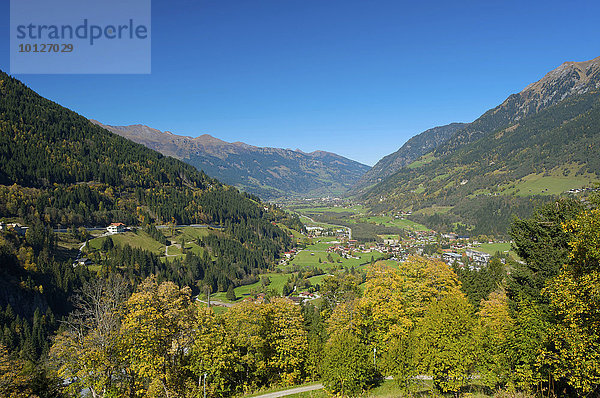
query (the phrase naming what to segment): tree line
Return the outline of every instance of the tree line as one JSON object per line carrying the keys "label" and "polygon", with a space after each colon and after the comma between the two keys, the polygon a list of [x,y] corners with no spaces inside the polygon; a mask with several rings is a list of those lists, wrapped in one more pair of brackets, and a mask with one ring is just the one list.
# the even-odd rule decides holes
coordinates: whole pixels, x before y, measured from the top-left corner
{"label": "tree line", "polygon": [[[370,266],[366,275],[348,270],[333,273],[321,282],[322,300],[298,306],[285,299],[274,297],[247,301],[219,314],[192,300],[192,289],[150,276],[135,286],[116,273],[84,285],[74,301],[75,308],[52,342],[48,357],[50,366],[45,370],[50,376],[69,381],[60,393],[77,395],[85,387],[95,396],[196,396],[203,393],[204,380],[209,396],[230,396],[263,387],[291,385],[308,380],[321,380],[330,394],[358,395],[391,375],[398,387],[408,395],[420,388],[421,375],[431,375],[435,392],[457,395],[471,390],[474,379],[486,392],[509,391],[530,395],[580,396],[594,393],[600,382],[598,326],[600,322],[597,289],[600,284],[600,210],[597,199],[586,202],[566,199],[539,208],[532,217],[515,220],[510,231],[522,263],[498,258],[480,272],[454,268],[434,258],[412,257],[394,267],[381,262]],[[5,377],[26,377],[28,372],[12,373]],[[8,356],[18,370],[18,358]]]}

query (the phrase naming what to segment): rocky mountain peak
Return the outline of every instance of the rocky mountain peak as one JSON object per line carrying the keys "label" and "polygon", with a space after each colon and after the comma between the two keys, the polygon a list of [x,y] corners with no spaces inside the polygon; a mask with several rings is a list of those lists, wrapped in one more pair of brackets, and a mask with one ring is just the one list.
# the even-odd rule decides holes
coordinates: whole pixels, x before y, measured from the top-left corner
{"label": "rocky mountain peak", "polygon": [[600,89],[600,56],[591,60],[580,62],[565,62],[558,67],[546,74],[542,79],[529,85],[518,94],[516,99],[514,96],[509,97],[501,106],[506,106],[512,101],[517,100],[518,104],[515,121],[521,117],[538,111],[546,107],[559,102],[570,96],[584,94],[592,90]]}

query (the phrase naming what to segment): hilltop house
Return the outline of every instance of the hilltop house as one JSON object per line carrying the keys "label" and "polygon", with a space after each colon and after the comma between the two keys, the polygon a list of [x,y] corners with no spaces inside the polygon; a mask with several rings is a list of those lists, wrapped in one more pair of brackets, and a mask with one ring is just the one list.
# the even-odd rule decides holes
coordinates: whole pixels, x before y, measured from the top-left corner
{"label": "hilltop house", "polygon": [[107,228],[108,232],[112,234],[114,234],[121,233],[125,231],[125,226],[124,224],[119,222],[120,223],[111,223]]}

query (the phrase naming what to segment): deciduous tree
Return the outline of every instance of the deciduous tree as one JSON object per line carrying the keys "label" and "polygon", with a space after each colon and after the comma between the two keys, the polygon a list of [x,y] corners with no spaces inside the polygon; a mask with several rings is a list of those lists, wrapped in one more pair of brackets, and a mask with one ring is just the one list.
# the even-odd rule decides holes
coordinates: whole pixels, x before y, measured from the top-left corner
{"label": "deciduous tree", "polygon": [[368,347],[353,333],[347,329],[333,335],[327,343],[325,347],[325,353],[322,368],[322,380],[326,390],[332,394],[339,394],[343,396],[355,396],[371,387],[377,380],[377,376],[372,355],[372,350]]}
{"label": "deciduous tree", "polygon": [[445,393],[450,392],[457,394],[469,382],[475,363],[475,341],[474,336],[475,323],[472,313],[472,308],[463,293],[459,292],[447,295],[438,301],[433,301],[429,307],[424,317],[417,328],[416,334],[419,341],[417,351],[418,369],[425,374],[432,375],[435,389]]}
{"label": "deciduous tree", "polygon": [[181,395],[184,387],[184,358],[192,343],[192,336],[194,321],[194,308],[191,304],[189,288],[180,289],[171,282],[158,283],[153,276],[144,281],[126,302],[121,329],[121,341],[124,357],[128,367],[136,377],[136,385],[135,394],[139,395],[147,393],[153,396],[164,396],[169,397]]}
{"label": "deciduous tree", "polygon": [[121,321],[120,312],[128,293],[127,286],[122,278],[116,276],[108,280],[98,279],[84,286],[75,298],[75,310],[66,321],[64,331],[56,337],[50,352],[50,359],[57,365],[59,374],[62,378],[70,381],[68,389],[75,392],[88,388],[93,397],[102,397],[122,391],[124,364],[120,349],[120,331]]}

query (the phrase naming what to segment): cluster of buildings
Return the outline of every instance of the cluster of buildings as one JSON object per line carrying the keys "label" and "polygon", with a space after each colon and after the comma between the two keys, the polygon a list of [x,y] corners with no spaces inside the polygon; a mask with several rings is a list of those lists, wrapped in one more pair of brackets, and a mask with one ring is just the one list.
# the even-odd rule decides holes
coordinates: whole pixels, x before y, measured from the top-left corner
{"label": "cluster of buildings", "polygon": [[354,252],[359,251],[363,253],[368,253],[372,250],[365,247],[365,245],[358,245],[358,242],[355,240],[348,240],[347,244],[337,243],[327,248],[326,253],[335,253],[339,255],[343,258],[349,259],[350,258],[357,259],[360,257],[354,256]]}
{"label": "cluster of buildings", "polygon": [[19,235],[24,236],[28,228],[17,223],[8,223],[0,222],[0,232],[13,232]]}
{"label": "cluster of buildings", "polygon": [[309,237],[334,236],[338,237],[338,239],[347,239],[351,238],[351,232],[350,228],[340,228],[336,229],[330,228],[326,229],[322,227],[316,226],[307,226],[306,229]]}
{"label": "cluster of buildings", "polygon": [[321,297],[321,296],[316,293],[305,292],[301,292],[296,296],[288,296],[287,298],[291,300],[293,302],[298,305],[312,300],[315,300]]}
{"label": "cluster of buildings", "polygon": [[327,250],[328,253],[336,253],[345,258],[357,258],[353,254],[358,252],[363,253],[369,253],[375,251],[389,256],[392,260],[399,261],[403,261],[407,259],[410,254],[422,254],[425,245],[437,242],[437,237],[434,231],[414,231],[409,238],[401,239],[398,237],[385,237],[381,242],[373,243],[368,245],[360,244],[355,240],[348,240],[343,243],[339,242],[331,246]]}
{"label": "cluster of buildings", "polygon": [[595,192],[599,190],[598,188],[594,188],[588,187],[586,188],[577,188],[571,189],[566,192],[570,193],[575,194],[583,192]]}
{"label": "cluster of buildings", "polygon": [[453,251],[449,250],[443,253],[442,259],[448,264],[452,264],[463,265],[468,262],[471,269],[480,269],[488,264],[491,258],[491,254],[480,251],[475,250],[471,248],[467,248],[464,253],[457,253]]}
{"label": "cluster of buildings", "polygon": [[284,253],[284,257],[287,259],[291,259],[292,258],[297,254],[298,250],[296,248],[292,248],[291,250]]}

